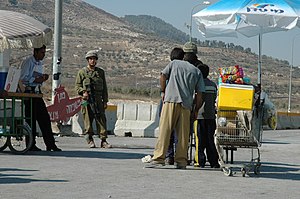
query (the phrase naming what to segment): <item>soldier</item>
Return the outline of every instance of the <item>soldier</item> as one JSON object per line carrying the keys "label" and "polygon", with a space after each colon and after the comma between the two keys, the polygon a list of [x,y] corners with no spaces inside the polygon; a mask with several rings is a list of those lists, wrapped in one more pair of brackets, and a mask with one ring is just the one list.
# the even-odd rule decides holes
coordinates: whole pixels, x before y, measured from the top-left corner
{"label": "soldier", "polygon": [[88,63],[88,65],[80,70],[77,75],[75,88],[77,92],[83,99],[82,108],[81,110],[83,115],[84,123],[84,131],[85,137],[90,148],[95,148],[96,146],[93,137],[93,128],[92,124],[95,118],[97,130],[101,140],[100,148],[111,148],[112,146],[106,141],[107,137],[106,119],[105,112],[106,107],[107,109],[108,95],[107,86],[105,77],[105,73],[103,69],[99,67],[96,67],[98,56],[97,51],[92,50],[87,52],[85,57]]}

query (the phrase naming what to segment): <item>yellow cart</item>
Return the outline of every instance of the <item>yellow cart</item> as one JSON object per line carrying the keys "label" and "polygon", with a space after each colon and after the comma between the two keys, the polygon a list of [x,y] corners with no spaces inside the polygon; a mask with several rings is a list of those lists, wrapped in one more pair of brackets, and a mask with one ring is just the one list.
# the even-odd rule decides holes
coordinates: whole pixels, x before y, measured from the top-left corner
{"label": "yellow cart", "polygon": [[[255,174],[259,174],[261,165],[260,160],[260,152],[258,147],[261,147],[262,131],[263,101],[255,104],[254,95],[254,87],[250,85],[220,84],[218,94],[218,102],[217,125],[215,136],[215,142],[219,157],[219,163],[225,175],[230,176],[234,175],[234,169],[239,168],[241,171],[243,177],[251,171],[253,170]],[[235,162],[233,156],[234,151],[237,151],[238,148],[251,149],[251,157],[249,161],[245,161]],[[257,151],[257,156],[254,158],[254,151]],[[230,150],[231,160],[228,160]]]}

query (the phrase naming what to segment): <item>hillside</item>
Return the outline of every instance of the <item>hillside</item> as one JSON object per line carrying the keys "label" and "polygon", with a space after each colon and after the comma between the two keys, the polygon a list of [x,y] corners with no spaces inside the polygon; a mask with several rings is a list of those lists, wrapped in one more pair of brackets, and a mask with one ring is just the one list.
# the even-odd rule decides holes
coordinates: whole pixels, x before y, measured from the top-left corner
{"label": "hillside", "polygon": [[173,41],[181,43],[186,43],[189,39],[189,35],[188,35],[177,29],[170,24],[167,23],[161,19],[158,18],[154,16],[145,15],[141,15],[135,16],[137,15],[125,15],[125,16],[121,18],[130,23],[139,29],[146,33],[155,35],[162,38]]}
{"label": "hillside", "polygon": [[[155,33],[155,29],[149,33],[123,19],[112,15],[102,10],[88,4],[80,0],[64,0],[63,9],[63,32],[62,55],[63,59],[62,64],[62,83],[71,96],[75,96],[74,87],[74,79],[78,70],[86,65],[84,57],[85,52],[91,49],[99,49],[100,58],[98,61],[98,65],[104,68],[106,72],[107,80],[110,91],[110,98],[131,98],[153,100],[157,101],[159,92],[158,81],[160,70],[168,63],[170,50],[176,46],[182,46],[183,41],[166,39]],[[253,53],[248,49],[233,48],[232,44],[228,44],[216,41],[212,42],[202,41],[199,45],[199,58],[210,66],[212,79],[217,80],[217,74],[218,68],[237,64],[244,68],[246,75],[250,77],[255,84],[257,77],[257,55]],[[262,81],[262,87],[278,105],[279,109],[286,110],[287,105],[289,70],[289,66],[287,61],[283,61],[264,56],[263,58]],[[52,27],[54,26],[54,1],[48,0],[24,0],[20,1],[14,0],[0,0],[0,9],[10,10],[24,13],[31,16]],[[299,68],[293,72],[294,76],[292,110],[296,109],[300,110],[300,105],[298,101],[300,90],[300,83],[299,79],[300,75]],[[19,65],[20,57],[31,54],[31,50],[24,52],[17,51],[12,53],[12,65]],[[45,65],[48,72],[51,73],[52,67],[52,52],[53,46],[49,46],[47,57],[45,60]],[[46,97],[50,97],[50,93],[51,82],[48,82]],[[169,28],[170,25],[157,18],[157,22],[164,24]]]}
{"label": "hillside", "polygon": [[[121,18],[130,23],[135,27],[141,30],[145,33],[151,34],[165,39],[170,40],[176,43],[184,43],[189,41],[190,39],[189,35],[177,29],[170,24],[169,24],[162,20],[154,16],[144,15],[125,15],[125,16]],[[244,49],[242,46],[233,44],[234,43],[227,43],[220,41],[212,40],[207,40],[201,41],[196,38],[192,38],[192,41],[196,43],[200,46],[204,47],[225,48],[232,49],[240,51],[244,51],[247,53],[251,53],[251,49],[249,48]]]}

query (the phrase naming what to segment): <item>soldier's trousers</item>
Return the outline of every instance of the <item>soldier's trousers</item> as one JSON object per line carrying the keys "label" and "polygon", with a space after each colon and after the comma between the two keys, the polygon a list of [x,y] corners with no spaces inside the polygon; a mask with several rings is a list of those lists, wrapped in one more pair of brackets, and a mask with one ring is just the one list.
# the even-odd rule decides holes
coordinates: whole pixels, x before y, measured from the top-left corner
{"label": "soldier's trousers", "polygon": [[84,133],[86,136],[88,142],[92,140],[92,137],[94,133],[94,130],[92,125],[94,120],[95,120],[96,124],[97,133],[99,136],[101,140],[106,140],[107,136],[107,130],[106,121],[105,110],[102,102],[98,101],[92,104],[88,104],[87,106],[82,106],[81,110],[83,115],[84,125]]}

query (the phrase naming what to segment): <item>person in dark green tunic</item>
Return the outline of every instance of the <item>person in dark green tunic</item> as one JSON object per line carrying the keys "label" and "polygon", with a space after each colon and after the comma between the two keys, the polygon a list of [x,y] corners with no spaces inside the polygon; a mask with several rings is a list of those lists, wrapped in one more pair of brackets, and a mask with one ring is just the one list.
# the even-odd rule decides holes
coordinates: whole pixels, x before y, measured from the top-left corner
{"label": "person in dark green tunic", "polygon": [[105,109],[107,108],[108,98],[107,83],[106,85],[105,73],[103,69],[99,67],[96,67],[98,58],[98,54],[96,50],[92,50],[87,52],[85,57],[88,63],[87,66],[79,70],[76,79],[75,87],[78,94],[82,97],[83,101],[81,110],[83,115],[84,123],[84,134],[88,144],[90,148],[95,148],[96,146],[93,138],[94,132],[92,124],[95,119],[96,122],[97,132],[99,135],[101,140],[100,147],[103,148],[109,148],[113,147],[107,142],[107,129],[106,122]]}

